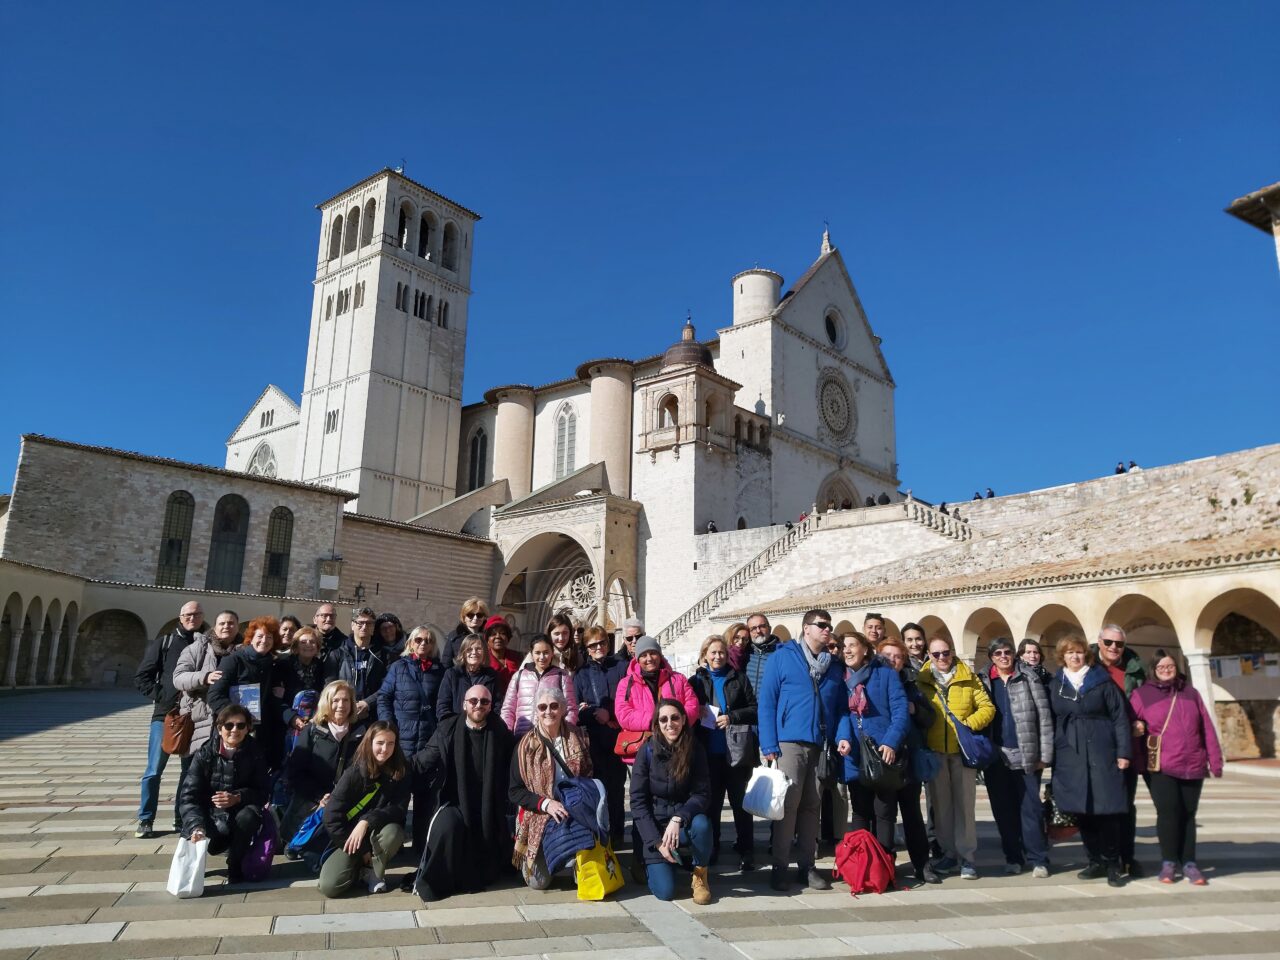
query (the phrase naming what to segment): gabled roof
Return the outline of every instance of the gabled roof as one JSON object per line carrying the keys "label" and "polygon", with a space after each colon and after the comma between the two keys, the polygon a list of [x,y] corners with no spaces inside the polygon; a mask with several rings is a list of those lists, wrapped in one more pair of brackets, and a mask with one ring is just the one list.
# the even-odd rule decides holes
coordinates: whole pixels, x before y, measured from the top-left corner
{"label": "gabled roof", "polygon": [[280,388],[272,383],[267,386],[248,409],[245,415],[225,442],[230,443],[235,439],[236,435],[249,420],[254,411],[268,394],[273,393],[282,399],[292,411],[300,417],[300,407]]}
{"label": "gabled roof", "polygon": [[1223,211],[1234,216],[1268,234],[1273,232],[1272,224],[1276,219],[1280,219],[1280,181],[1236,199]]}

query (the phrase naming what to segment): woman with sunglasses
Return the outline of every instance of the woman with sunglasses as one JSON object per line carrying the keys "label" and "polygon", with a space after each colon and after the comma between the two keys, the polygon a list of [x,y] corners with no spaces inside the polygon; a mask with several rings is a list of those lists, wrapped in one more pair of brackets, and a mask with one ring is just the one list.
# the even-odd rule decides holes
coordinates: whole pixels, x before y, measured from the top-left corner
{"label": "woman with sunglasses", "polygon": [[628,665],[613,654],[611,635],[600,626],[590,626],[584,632],[583,642],[587,660],[574,675],[575,692],[578,698],[578,715],[580,728],[588,735],[594,774],[603,783],[606,792],[613,844],[618,848],[622,843],[625,812],[625,787],[626,767],[614,751],[619,726],[613,710],[614,693]]}
{"label": "woman with sunglasses", "polygon": [[653,737],[638,751],[631,775],[631,810],[642,844],[641,851],[649,889],[658,900],[669,901],[675,896],[676,867],[692,867],[691,891],[694,902],[702,906],[711,903],[708,870],[714,841],[708,815],[710,780],[706,754],[691,728],[682,702],[665,697],[659,701],[652,727]]}
{"label": "woman with sunglasses", "polygon": [[337,782],[325,807],[324,824],[336,849],[325,861],[320,871],[319,890],[327,898],[340,897],[360,879],[364,879],[371,894],[387,891],[386,869],[403,844],[410,790],[407,762],[399,746],[396,730],[384,720],[370,725],[356,752],[352,765]]}
{"label": "woman with sunglasses", "polygon": [[559,690],[566,703],[567,722],[575,723],[577,719],[577,703],[573,677],[569,672],[557,664],[555,648],[547,635],[539,634],[532,641],[528,660],[514,675],[507,689],[500,716],[517,738],[533,728],[536,715],[537,696],[541,690],[551,687]]}
{"label": "woman with sunglasses", "polygon": [[[417,626],[410,633],[402,654],[391,666],[378,693],[378,717],[390,722],[396,729],[401,749],[405,756],[412,756],[426,744],[435,729],[437,721],[437,700],[445,667],[437,659],[435,641],[428,626]],[[412,788],[414,849],[421,851],[433,807],[425,778],[413,777]]]}
{"label": "woman with sunglasses", "polygon": [[437,698],[436,716],[438,722],[463,713],[464,699],[468,690],[475,684],[486,686],[496,703],[498,696],[497,673],[489,664],[483,636],[477,633],[466,637],[459,646],[457,655],[444,672]]}
{"label": "woman with sunglasses", "polygon": [[996,759],[984,772],[984,781],[1006,861],[1005,875],[1019,875],[1029,864],[1033,877],[1040,879],[1049,877],[1048,851],[1040,789],[1043,771],[1053,763],[1054,730],[1048,692],[1031,668],[1017,659],[1011,638],[998,637],[987,646],[991,665],[983,679],[997,714],[990,727],[992,742],[1000,751]]}
{"label": "woman with sunglasses", "polygon": [[227,852],[227,878],[232,884],[242,880],[242,862],[261,824],[270,786],[266,763],[260,745],[249,735],[253,726],[252,716],[245,707],[232,703],[219,711],[214,724],[214,733],[195,754],[180,787],[179,808],[183,837],[194,842],[208,838],[210,855]]}
{"label": "woman with sunglasses", "polygon": [[1080,635],[1066,635],[1057,642],[1056,653],[1060,667],[1051,686],[1051,706],[1055,719],[1055,752],[1052,782],[1053,798],[1062,811],[1076,815],[1089,865],[1077,875],[1081,879],[1107,878],[1109,886],[1124,886],[1123,847],[1128,819],[1125,772],[1131,765],[1132,739],[1127,701],[1104,667],[1097,663],[1091,650]]}
{"label": "woman with sunglasses", "polygon": [[944,854],[932,866],[939,875],[953,874],[959,867],[961,879],[977,879],[976,859],[977,847],[975,810],[976,796],[976,770],[964,765],[954,724],[946,708],[960,722],[975,731],[984,730],[994,718],[995,710],[982,684],[965,663],[957,659],[951,639],[937,634],[928,640],[928,660],[918,672],[917,685],[936,714],[926,737],[927,747],[939,754],[940,770],[926,788],[933,815],[936,839]]}
{"label": "woman with sunglasses", "polygon": [[562,822],[570,816],[563,804],[555,798],[555,784],[569,776],[593,776],[589,744],[581,731],[566,719],[568,703],[563,691],[554,685],[538,688],[534,705],[535,722],[518,742],[512,757],[509,775],[509,800],[518,808],[517,825],[512,863],[519,871],[524,882],[532,889],[545,890],[553,879],[541,850],[542,837],[549,820]]}
{"label": "woman with sunglasses", "polygon": [[470,635],[482,633],[488,620],[490,619],[487,604],[479,597],[472,596],[463,603],[459,612],[459,622],[446,637],[441,652],[441,658],[446,663],[453,663],[464,640]]}

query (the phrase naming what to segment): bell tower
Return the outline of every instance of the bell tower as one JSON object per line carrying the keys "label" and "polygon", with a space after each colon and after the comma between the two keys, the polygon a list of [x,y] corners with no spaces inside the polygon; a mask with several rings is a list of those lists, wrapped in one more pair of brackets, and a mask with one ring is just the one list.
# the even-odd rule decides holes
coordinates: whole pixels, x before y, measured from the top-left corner
{"label": "bell tower", "polygon": [[297,479],[346,489],[359,495],[347,508],[369,515],[405,521],[454,497],[474,230],[480,216],[407,177],[401,170],[385,169],[320,204],[321,226],[296,460]]}

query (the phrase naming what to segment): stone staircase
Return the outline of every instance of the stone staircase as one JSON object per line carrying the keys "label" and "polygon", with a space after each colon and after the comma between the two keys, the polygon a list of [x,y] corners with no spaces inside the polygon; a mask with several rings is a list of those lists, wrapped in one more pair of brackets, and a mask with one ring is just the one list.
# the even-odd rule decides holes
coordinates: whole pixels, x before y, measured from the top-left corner
{"label": "stone staircase", "polygon": [[953,515],[945,513],[934,507],[916,500],[908,493],[907,499],[902,504],[907,518],[943,536],[962,543],[973,538],[973,530],[968,521]]}

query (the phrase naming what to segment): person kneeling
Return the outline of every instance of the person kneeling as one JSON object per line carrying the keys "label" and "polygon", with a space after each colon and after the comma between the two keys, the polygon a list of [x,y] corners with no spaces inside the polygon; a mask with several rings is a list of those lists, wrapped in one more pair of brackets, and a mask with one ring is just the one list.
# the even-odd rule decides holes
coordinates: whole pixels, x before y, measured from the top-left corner
{"label": "person kneeling", "polygon": [[641,837],[648,887],[658,900],[671,901],[675,891],[675,868],[692,860],[692,899],[702,906],[712,901],[707,877],[713,842],[712,828],[706,814],[710,790],[708,763],[705,752],[692,733],[682,702],[664,698],[659,702],[653,724],[653,736],[639,750],[631,773],[631,811]]}
{"label": "person kneeling", "polygon": [[478,682],[465,691],[462,714],[443,719],[423,748],[411,759],[415,771],[438,797],[438,809],[423,832],[425,840],[414,888],[425,901],[441,900],[457,892],[482,892],[510,867],[512,843],[506,817],[510,758],[514,739],[504,723],[492,710],[492,688]]}
{"label": "person kneeling", "polygon": [[323,823],[337,849],[323,863],[319,879],[319,891],[328,898],[341,896],[363,876],[371,893],[386,892],[386,868],[403,845],[410,789],[407,764],[398,744],[397,732],[384,720],[371,724],[356,751],[354,764],[338,780],[324,809]]}
{"label": "person kneeling", "polygon": [[560,824],[570,817],[566,808],[555,796],[555,785],[567,777],[591,777],[592,769],[587,738],[576,726],[565,721],[567,702],[565,695],[557,685],[541,687],[535,696],[534,727],[519,740],[512,757],[509,773],[509,800],[520,809],[512,861],[529,887],[540,890],[548,888],[552,877],[541,848],[544,832],[550,819]]}
{"label": "person kneeling", "polygon": [[215,732],[195,754],[181,786],[179,805],[183,836],[193,842],[208,838],[210,855],[227,851],[228,879],[232,884],[240,881],[243,860],[262,822],[263,806],[268,800],[269,782],[265,758],[257,742],[249,736],[253,719],[244,707],[235,704],[222,708],[215,721]]}

